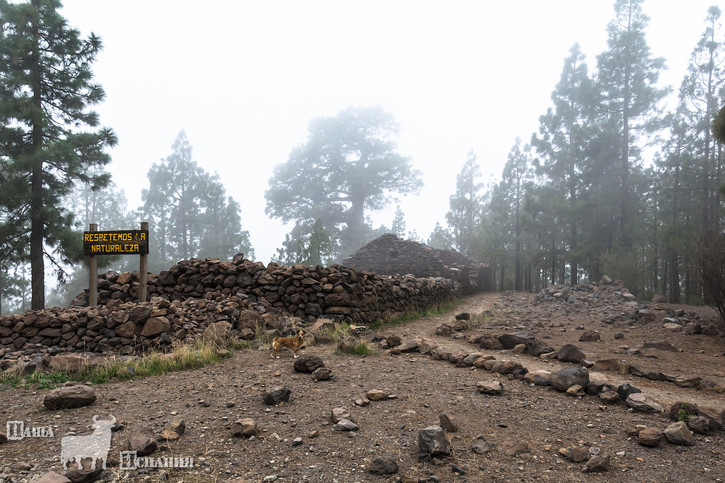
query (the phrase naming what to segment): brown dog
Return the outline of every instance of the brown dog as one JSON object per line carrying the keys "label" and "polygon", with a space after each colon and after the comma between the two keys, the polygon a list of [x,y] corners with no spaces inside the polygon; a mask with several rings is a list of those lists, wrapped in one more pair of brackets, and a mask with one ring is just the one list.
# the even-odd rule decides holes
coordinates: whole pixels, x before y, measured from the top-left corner
{"label": "brown dog", "polygon": [[271,357],[275,357],[279,358],[278,352],[283,346],[293,351],[294,355],[294,359],[298,357],[297,353],[300,347],[304,342],[305,330],[300,330],[295,337],[275,337],[272,342],[272,348]]}

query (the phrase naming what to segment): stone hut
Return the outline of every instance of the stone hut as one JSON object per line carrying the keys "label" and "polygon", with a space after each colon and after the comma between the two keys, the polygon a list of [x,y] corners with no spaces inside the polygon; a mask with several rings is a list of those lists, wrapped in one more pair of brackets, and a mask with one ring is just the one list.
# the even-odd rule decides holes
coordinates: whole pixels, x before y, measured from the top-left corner
{"label": "stone hut", "polygon": [[384,234],[361,248],[352,256],[342,261],[343,265],[351,268],[368,271],[383,275],[410,274],[416,277],[443,277],[460,283],[461,293],[467,294],[491,290],[491,270],[487,264],[477,262],[454,250],[441,250],[432,248],[424,244],[408,240],[404,240],[393,234]]}

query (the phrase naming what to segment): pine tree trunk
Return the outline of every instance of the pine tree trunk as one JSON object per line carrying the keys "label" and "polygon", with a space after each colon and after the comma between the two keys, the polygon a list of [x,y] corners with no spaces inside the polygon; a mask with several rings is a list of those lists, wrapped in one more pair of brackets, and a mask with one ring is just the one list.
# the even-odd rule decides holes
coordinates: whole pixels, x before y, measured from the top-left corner
{"label": "pine tree trunk", "polygon": [[32,70],[33,108],[41,119],[34,119],[32,127],[32,145],[31,204],[30,208],[31,222],[30,252],[32,297],[31,302],[31,309],[39,310],[44,308],[44,256],[43,252],[44,230],[42,213],[43,207],[43,155],[42,116],[41,77],[39,58],[39,38],[38,27],[34,24],[33,31],[33,61]]}

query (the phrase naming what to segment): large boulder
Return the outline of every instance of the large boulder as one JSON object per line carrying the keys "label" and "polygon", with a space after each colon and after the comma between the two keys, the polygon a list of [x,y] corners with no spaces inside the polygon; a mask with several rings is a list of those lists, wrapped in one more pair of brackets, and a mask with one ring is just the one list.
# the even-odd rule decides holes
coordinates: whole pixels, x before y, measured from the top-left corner
{"label": "large boulder", "polygon": [[418,445],[420,453],[429,455],[433,457],[444,457],[451,456],[452,452],[452,447],[450,441],[446,438],[444,429],[437,425],[432,425],[419,431],[418,438]]}
{"label": "large boulder", "polygon": [[88,386],[79,384],[77,385],[65,386],[52,390],[44,397],[43,402],[44,407],[50,410],[78,408],[93,404],[97,398],[94,390]]}
{"label": "large boulder", "polygon": [[582,387],[586,387],[589,381],[589,371],[585,368],[577,367],[575,368],[565,368],[551,374],[549,380],[551,386],[560,391],[564,392],[568,390],[570,386],[578,385]]}

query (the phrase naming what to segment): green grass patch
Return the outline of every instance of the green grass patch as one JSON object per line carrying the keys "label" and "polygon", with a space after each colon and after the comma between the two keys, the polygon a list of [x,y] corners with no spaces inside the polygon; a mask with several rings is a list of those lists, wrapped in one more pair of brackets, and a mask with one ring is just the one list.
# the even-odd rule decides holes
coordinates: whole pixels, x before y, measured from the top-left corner
{"label": "green grass patch", "polygon": [[442,304],[436,307],[414,312],[389,314],[385,317],[376,320],[370,327],[376,330],[391,325],[398,325],[415,319],[438,316],[449,312],[462,303],[462,299],[456,299],[456,300]]}
{"label": "green grass patch", "polygon": [[376,354],[368,345],[366,341],[355,337],[350,337],[342,343],[338,345],[338,353],[341,354],[358,355],[356,356],[372,355]]}
{"label": "green grass patch", "polygon": [[197,368],[216,363],[233,355],[232,352],[213,343],[200,341],[192,345],[183,345],[176,347],[171,353],[152,353],[139,358],[125,361],[119,358],[113,357],[106,359],[103,363],[84,366],[77,372],[65,372],[61,371],[45,372],[36,372],[26,375],[15,372],[0,374],[0,384],[15,387],[22,385],[27,388],[37,383],[43,389],[55,387],[67,381],[79,381],[99,384],[116,380],[125,380],[184,370]]}

